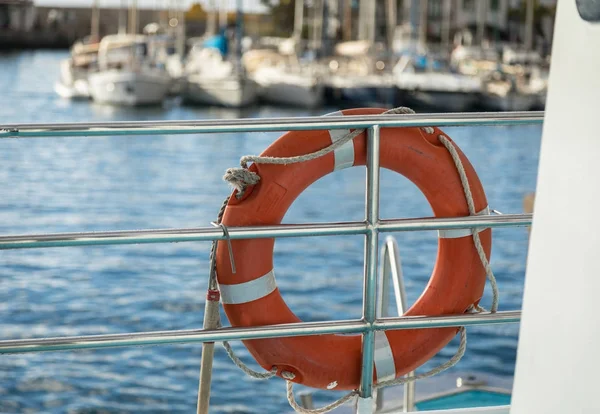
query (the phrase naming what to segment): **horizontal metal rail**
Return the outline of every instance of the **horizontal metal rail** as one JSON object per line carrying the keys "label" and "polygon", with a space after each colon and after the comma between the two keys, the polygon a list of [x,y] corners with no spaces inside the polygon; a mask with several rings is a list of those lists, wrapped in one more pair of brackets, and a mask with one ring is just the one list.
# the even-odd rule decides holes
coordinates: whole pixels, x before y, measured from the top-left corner
{"label": "horizontal metal rail", "polygon": [[82,336],[30,339],[4,340],[0,341],[0,354],[67,350],[148,345],[212,342],[280,337],[332,334],[358,334],[373,330],[431,328],[467,326],[503,323],[519,323],[522,311],[503,311],[505,312],[435,316],[417,316],[384,318],[376,320],[373,325],[361,320],[351,320],[299,323],[240,328],[227,327],[214,330],[181,330]]}
{"label": "horizontal metal rail", "polygon": [[0,138],[20,138],[39,137],[116,136],[175,134],[223,133],[230,132],[259,132],[301,130],[368,128],[376,124],[382,127],[460,126],[489,125],[510,125],[539,124],[543,122],[544,111],[527,111],[525,112],[495,112],[439,114],[435,113],[392,115],[362,115],[348,116],[273,118],[216,120],[113,122],[40,124],[14,124],[0,125]]}
{"label": "horizontal metal rail", "polygon": [[[37,248],[78,246],[124,244],[139,244],[221,240],[225,239],[222,229],[214,227],[201,227],[197,228],[107,231],[43,234],[8,235],[0,236],[0,249]],[[448,218],[419,218],[382,220],[374,225],[382,232],[438,230],[485,227],[496,228],[501,227],[530,226],[532,222],[532,214],[505,214],[499,215],[456,217]],[[370,226],[364,222],[341,222],[339,223],[323,223],[289,224],[241,227],[228,227],[228,232],[231,239],[242,239],[344,235],[361,235],[370,231]]]}

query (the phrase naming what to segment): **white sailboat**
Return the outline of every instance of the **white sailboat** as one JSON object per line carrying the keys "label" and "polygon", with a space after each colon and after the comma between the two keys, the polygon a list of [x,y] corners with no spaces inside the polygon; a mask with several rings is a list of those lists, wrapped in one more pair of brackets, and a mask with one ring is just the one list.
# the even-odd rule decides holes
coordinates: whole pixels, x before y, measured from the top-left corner
{"label": "white sailboat", "polygon": [[[259,96],[263,102],[288,105],[309,108],[313,108],[322,104],[324,96],[324,87],[322,83],[322,74],[319,65],[313,62],[301,62],[298,56],[298,52],[301,48],[304,10],[304,1],[298,0],[295,4],[295,19],[294,36],[281,42],[278,47],[278,52],[271,52],[262,50],[253,50],[246,53],[244,57],[244,62],[253,62],[249,65],[244,65],[249,71],[251,79],[257,83]],[[322,10],[322,1],[319,7],[314,8],[315,18]],[[274,53],[278,56],[273,57]]]}
{"label": "white sailboat", "polygon": [[72,47],[70,57],[60,62],[60,77],[54,86],[54,90],[60,97],[68,99],[89,99],[90,95],[88,81],[88,74],[97,67],[97,60],[99,43],[95,42],[91,43],[77,42]]}
{"label": "white sailboat", "polygon": [[91,26],[90,36],[82,41],[76,42],[71,49],[71,56],[61,61],[60,66],[60,79],[54,84],[54,89],[57,94],[63,98],[72,99],[89,99],[90,95],[88,83],[88,73],[97,69],[97,56],[99,44],[99,12],[98,0],[95,0],[92,7]]}
{"label": "white sailboat", "polygon": [[482,81],[478,77],[451,72],[448,65],[442,60],[434,60],[428,57],[422,57],[423,63],[416,64],[417,57],[406,54],[401,58],[394,68],[395,81],[400,93],[400,99],[403,104],[423,108],[454,112],[462,112],[471,109],[478,101],[482,88]]}
{"label": "white sailboat", "polygon": [[182,23],[183,13],[178,11],[177,25],[176,27],[177,33],[173,34],[171,30],[165,30],[163,26],[157,23],[151,23],[145,26],[143,30],[144,34],[149,36],[150,54],[152,60],[159,66],[163,67],[171,78],[172,82],[172,86],[169,91],[169,95],[176,95],[181,92],[184,84],[183,46],[181,46],[183,34]]}
{"label": "white sailboat", "polygon": [[192,48],[188,57],[188,61],[185,68],[186,76],[184,91],[184,100],[189,103],[230,107],[241,107],[249,105],[255,101],[257,94],[257,87],[255,82],[248,78],[242,67],[223,57],[218,49],[207,47],[200,46]]}
{"label": "white sailboat", "polygon": [[158,65],[152,50],[151,37],[138,34],[138,18],[137,1],[133,0],[130,6],[128,28],[130,34],[126,34],[122,13],[119,14],[119,34],[105,36],[100,42],[98,53],[98,70],[88,76],[90,94],[95,102],[105,104],[133,106],[142,105],[157,105],[162,103],[173,83],[164,66]]}
{"label": "white sailboat", "polygon": [[255,102],[257,95],[257,84],[249,78],[241,62],[241,22],[238,22],[238,34],[235,42],[236,52],[229,54],[229,40],[225,35],[225,28],[221,28],[221,33],[210,37],[201,38],[194,43],[188,55],[184,70],[185,74],[184,100],[188,103],[232,107],[243,107]]}
{"label": "white sailboat", "polygon": [[259,97],[263,102],[309,108],[317,107],[323,103],[324,94],[323,75],[319,65],[313,62],[301,62],[296,54],[296,43],[294,39],[288,39],[279,46],[278,51],[258,49],[249,51],[244,54],[243,61],[251,79],[257,84]]}
{"label": "white sailboat", "polygon": [[[335,104],[348,105],[385,106],[395,106],[397,96],[392,69],[394,58],[381,52],[386,49],[384,44],[376,41],[376,22],[377,2],[361,0],[359,4],[358,40],[348,40],[337,44],[334,49],[334,56],[323,59],[322,62],[327,71],[325,80],[328,98]],[[396,3],[387,1],[387,51],[393,50],[396,25]],[[348,1],[345,5],[347,13],[351,13],[351,5]]]}
{"label": "white sailboat", "polygon": [[[474,107],[478,100],[482,85],[481,81],[478,77],[451,70],[450,57],[443,52],[436,56],[429,51],[427,45],[428,1],[418,2],[419,21],[418,34],[418,43],[413,50],[406,50],[394,67],[393,71],[397,88],[399,92],[399,101],[403,104],[423,109],[440,111],[461,112],[466,111]],[[445,1],[443,7],[443,14],[442,37],[444,46],[448,52],[450,37],[450,21],[451,11],[449,2]],[[415,2],[410,2],[411,7],[415,7]]]}
{"label": "white sailboat", "polygon": [[148,40],[146,36],[140,35],[117,35],[105,36],[100,43],[98,54],[98,71],[90,74],[88,78],[91,96],[95,102],[101,103],[130,106],[160,104],[165,98],[172,84],[172,80],[164,68],[158,67],[152,63],[148,56]]}
{"label": "white sailboat", "polygon": [[189,103],[230,107],[241,107],[249,105],[255,101],[257,94],[257,87],[254,81],[249,79],[243,67],[235,61],[230,60],[224,57],[219,49],[211,47],[205,47],[203,38],[190,49],[185,67],[184,100]]}
{"label": "white sailboat", "polygon": [[251,75],[251,79],[259,86],[259,95],[262,100],[269,103],[280,104],[309,108],[314,108],[322,105],[324,94],[324,89],[318,69],[312,65],[301,66],[300,64],[289,63],[279,66],[264,66],[259,68]]}
{"label": "white sailboat", "polygon": [[326,77],[325,82],[329,90],[329,94],[335,103],[340,103],[344,105],[353,104],[362,104],[370,106],[393,106],[397,98],[396,88],[393,75],[389,72],[377,69],[377,65],[386,64],[381,60],[374,59],[367,57],[346,59],[342,57],[329,59],[330,72]]}
{"label": "white sailboat", "polygon": [[523,83],[522,78],[501,72],[494,72],[483,79],[482,94],[480,105],[485,109],[493,111],[527,111],[532,109],[537,105],[540,100],[539,91],[530,89],[529,85]]}

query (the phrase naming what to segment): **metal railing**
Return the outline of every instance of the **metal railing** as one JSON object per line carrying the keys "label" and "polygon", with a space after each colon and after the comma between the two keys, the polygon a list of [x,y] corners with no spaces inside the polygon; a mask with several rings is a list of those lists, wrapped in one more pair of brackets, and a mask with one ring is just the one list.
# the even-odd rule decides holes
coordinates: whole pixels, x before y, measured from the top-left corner
{"label": "metal railing", "polygon": [[[387,236],[384,245],[381,250],[381,270],[379,275],[378,296],[378,318],[388,316],[389,308],[389,281],[392,279],[397,315],[402,316],[408,309],[406,294],[399,250],[396,240],[391,236]],[[403,412],[409,412],[414,409],[415,397],[415,381],[409,381],[404,384],[403,405]],[[383,395],[384,389],[378,389],[376,399],[376,410],[380,410],[383,405]],[[408,373],[407,376],[414,376],[414,371]]]}
{"label": "metal railing", "polygon": [[[281,131],[288,130],[366,128],[368,133],[366,203],[365,220],[360,222],[332,223],[316,223],[228,228],[231,239],[365,234],[363,301],[362,319],[354,320],[298,323],[242,328],[199,329],[32,339],[0,340],[0,353],[9,353],[181,343],[191,343],[339,333],[358,333],[363,335],[362,373],[359,392],[361,398],[371,399],[373,394],[373,369],[374,333],[378,330],[453,327],[484,324],[511,323],[520,321],[520,310],[492,313],[407,317],[378,317],[376,310],[377,301],[378,237],[381,232],[452,229],[463,228],[529,226],[533,217],[529,214],[506,214],[499,216],[486,216],[381,220],[379,216],[379,136],[381,127],[451,126],[537,124],[543,121],[543,112],[516,112],[512,113],[424,114],[406,115],[352,116],[230,120],[216,121],[124,122],[109,123],[30,125],[20,124],[0,126],[0,138],[111,136],[229,132]],[[211,227],[196,228],[18,235],[0,235],[0,249],[57,247],[95,245],[224,240],[222,229]]]}

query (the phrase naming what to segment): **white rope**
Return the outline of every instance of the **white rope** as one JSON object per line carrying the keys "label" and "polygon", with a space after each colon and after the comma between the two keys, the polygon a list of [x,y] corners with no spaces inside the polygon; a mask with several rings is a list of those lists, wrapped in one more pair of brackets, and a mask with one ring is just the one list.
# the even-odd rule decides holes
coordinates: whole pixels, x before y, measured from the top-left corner
{"label": "white rope", "polygon": [[293,391],[293,382],[289,380],[295,379],[295,374],[287,371],[282,371],[282,377],[286,380],[287,398],[290,405],[296,412],[306,414],[322,414],[327,413],[351,400],[359,394],[356,390],[352,391],[339,399],[323,407],[314,409],[308,409],[299,405],[295,399]]}
{"label": "white rope", "polygon": [[[257,164],[274,164],[285,165],[304,162],[319,158],[331,152],[360,135],[366,130],[363,129],[357,129],[348,133],[343,137],[330,145],[315,152],[296,156],[286,157],[274,157],[249,155],[243,156],[240,160],[240,167],[227,169],[223,178],[227,182],[238,191],[237,198],[241,198],[245,190],[248,186],[257,184],[261,176],[247,169],[250,162]],[[399,107],[384,112],[383,114],[406,114],[415,113],[412,109],[405,107]]]}
{"label": "white rope", "polygon": [[[340,147],[364,132],[364,129],[358,129],[348,133],[339,140],[324,148],[313,153],[290,157],[283,157],[245,156],[240,159],[240,167],[228,169],[223,178],[238,191],[237,198],[241,198],[248,186],[257,184],[261,178],[257,174],[248,170],[248,163],[265,164],[277,164],[284,165],[309,161],[323,156]],[[384,381],[374,384],[375,389],[411,382],[430,377],[438,374],[457,364],[465,354],[467,341],[466,327],[460,327],[458,332],[460,336],[460,344],[454,356],[446,362],[431,370],[421,374]],[[290,405],[296,412],[307,414],[322,414],[327,413],[342,405],[358,396],[358,391],[354,390],[337,400],[323,407],[315,409],[309,409],[302,407],[296,402],[293,390],[294,373],[283,371],[281,376],[286,380],[287,398]],[[452,142],[445,136],[441,134],[437,137],[450,153],[460,178],[470,215],[476,215],[473,197],[466,172],[456,149]],[[479,257],[484,267],[493,292],[491,312],[496,312],[498,305],[498,289],[495,277],[486,256],[477,229],[472,229],[473,240]],[[250,368],[237,357],[227,341],[223,341],[223,345],[234,364],[249,376],[260,379],[267,379],[277,374],[277,368],[273,367],[270,372],[263,373],[255,371]],[[411,108],[400,107],[385,112],[382,114],[415,114]],[[215,260],[216,242],[214,242],[211,254],[211,269],[215,269]],[[484,308],[478,305],[471,305],[467,312],[484,312]],[[424,132],[430,134],[435,133],[435,129],[431,127],[421,127]],[[220,224],[227,198],[219,214],[218,222]],[[214,270],[210,276],[216,276]]]}
{"label": "white rope", "polygon": [[223,341],[222,344],[226,351],[229,357],[237,367],[241,369],[245,373],[249,376],[256,379],[268,379],[276,375],[277,371],[277,367],[273,367],[270,372],[259,372],[254,370],[249,367],[235,354],[228,341]]}
{"label": "white rope", "polygon": [[[249,376],[258,379],[268,379],[276,375],[277,371],[276,367],[274,367],[268,372],[259,372],[252,369],[245,364],[234,352],[228,341],[223,341],[222,344],[233,363],[245,373]],[[208,285],[210,290],[217,290],[218,286],[216,274],[216,257],[217,241],[213,241],[210,252],[209,263],[210,261],[209,281]],[[217,224],[221,224],[221,223],[229,198],[227,197],[222,204],[217,217]],[[217,326],[219,329],[222,325],[219,313],[218,318]],[[232,257],[230,254],[230,261]]]}
{"label": "white rope", "polygon": [[[470,215],[477,215],[473,198],[468,179],[464,167],[456,149],[452,142],[447,137],[442,134],[439,134],[438,138],[449,152],[456,166],[461,182],[467,203]],[[493,296],[492,301],[491,312],[495,313],[498,307],[499,295],[497,283],[491,267],[487,258],[478,233],[477,229],[471,229],[474,243],[481,262],[485,269],[486,274],[492,288],[492,292]]]}

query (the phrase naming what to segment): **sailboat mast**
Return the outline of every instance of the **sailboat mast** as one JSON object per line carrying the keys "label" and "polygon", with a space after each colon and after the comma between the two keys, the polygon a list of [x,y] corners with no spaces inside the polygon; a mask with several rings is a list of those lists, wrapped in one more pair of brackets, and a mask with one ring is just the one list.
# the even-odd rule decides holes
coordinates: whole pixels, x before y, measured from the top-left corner
{"label": "sailboat mast", "polygon": [[367,3],[369,7],[368,9],[367,32],[368,40],[370,44],[374,44],[375,40],[375,29],[376,13],[377,1],[370,1]]}
{"label": "sailboat mast", "polygon": [[414,39],[414,28],[412,16],[413,10],[413,4],[412,0],[403,0],[402,5],[402,23],[403,27],[407,27],[409,31],[408,35],[411,40]]}
{"label": "sailboat mast", "polygon": [[209,3],[207,14],[207,19],[206,34],[209,35],[214,35],[216,32],[216,7],[215,0],[210,0]]}
{"label": "sailboat mast", "polygon": [[367,13],[365,0],[359,0],[358,21],[358,39],[360,40],[364,40],[367,38],[366,27],[366,21]]}
{"label": "sailboat mast", "polygon": [[243,23],[243,0],[237,0],[236,3],[236,56],[238,65],[241,65],[242,51],[242,40],[244,32]]}
{"label": "sailboat mast", "polygon": [[131,3],[130,7],[129,22],[129,30],[130,34],[137,34],[138,32],[137,6],[137,0],[132,0]]}
{"label": "sailboat mast", "polygon": [[393,46],[395,34],[395,31],[397,23],[397,4],[396,0],[387,0],[387,35],[388,51],[391,53]]}
{"label": "sailboat mast", "polygon": [[127,33],[127,29],[126,4],[126,0],[121,0],[121,2],[118,15],[118,34],[125,34]]}
{"label": "sailboat mast", "polygon": [[533,33],[534,11],[534,0],[526,0],[526,27],[524,39],[524,46],[527,51],[531,51],[533,44]]}
{"label": "sailboat mast", "polygon": [[322,31],[323,23],[323,18],[324,4],[323,0],[313,0],[312,21],[312,26],[311,24],[312,32],[312,46],[315,53],[321,48]]}
{"label": "sailboat mast", "polygon": [[428,0],[422,0],[418,2],[419,4],[420,19],[419,24],[419,46],[423,49],[425,49],[427,42],[427,28],[428,6]]}
{"label": "sailboat mast", "polygon": [[442,9],[442,20],[441,37],[443,49],[448,52],[450,48],[450,42],[451,20],[451,14],[452,0],[443,0]]}
{"label": "sailboat mast", "polygon": [[98,0],[94,0],[92,8],[91,25],[91,42],[97,42],[100,40],[99,31],[99,22],[100,14]]}
{"label": "sailboat mast", "polygon": [[343,9],[343,23],[342,27],[343,33],[343,37],[344,41],[350,41],[352,37],[352,0],[344,0]]}
{"label": "sailboat mast", "polygon": [[186,35],[185,22],[185,9],[183,4],[178,4],[178,27],[176,43],[176,51],[180,58],[184,56],[185,52],[185,39]]}
{"label": "sailboat mast", "polygon": [[304,0],[295,0],[294,23],[294,29],[293,36],[295,41],[296,47],[299,47],[302,37],[303,26],[304,16]]}
{"label": "sailboat mast", "polygon": [[227,25],[227,5],[228,1],[226,0],[222,0],[220,1],[219,10],[219,27],[220,29],[224,29]]}
{"label": "sailboat mast", "polygon": [[478,0],[478,23],[477,38],[477,42],[482,48],[485,36],[485,30],[487,17],[488,7],[488,0]]}

